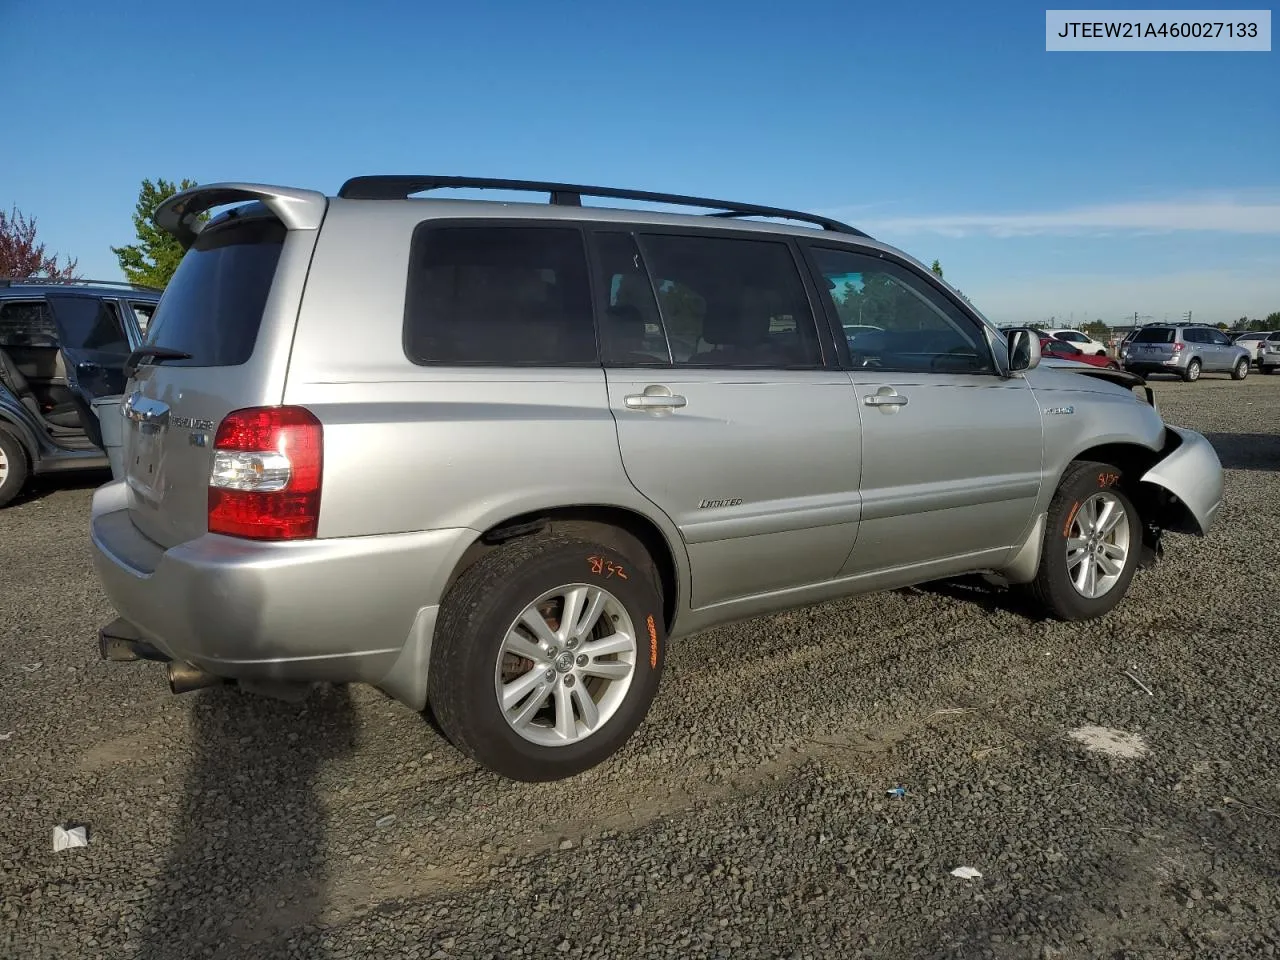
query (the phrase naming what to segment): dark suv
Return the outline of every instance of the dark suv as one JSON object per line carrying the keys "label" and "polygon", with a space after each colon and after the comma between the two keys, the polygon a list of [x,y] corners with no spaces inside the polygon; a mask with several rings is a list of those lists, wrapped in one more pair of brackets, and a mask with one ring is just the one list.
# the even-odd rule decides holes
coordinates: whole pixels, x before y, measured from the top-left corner
{"label": "dark suv", "polygon": [[138,346],[160,296],[160,290],[107,281],[0,280],[0,508],[11,502],[32,475],[79,469],[102,469],[109,465],[93,401],[121,395],[126,380],[124,368],[130,353]]}

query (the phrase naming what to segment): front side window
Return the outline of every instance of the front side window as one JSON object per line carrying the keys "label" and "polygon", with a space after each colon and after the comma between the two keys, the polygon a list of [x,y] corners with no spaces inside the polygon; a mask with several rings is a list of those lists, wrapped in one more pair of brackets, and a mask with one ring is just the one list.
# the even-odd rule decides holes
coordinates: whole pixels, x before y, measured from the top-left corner
{"label": "front side window", "polygon": [[155,308],[155,304],[150,302],[131,301],[130,306],[133,312],[140,332],[145,335]]}
{"label": "front side window", "polygon": [[981,327],[910,270],[880,257],[848,250],[816,246],[811,249],[817,269],[823,278],[832,306],[842,324],[875,328],[849,342],[853,366],[904,372],[989,373],[994,371],[990,349]]}
{"label": "front side window", "polygon": [[1067,332],[1056,335],[1057,339],[1073,343],[1083,343],[1088,341],[1088,338],[1081,334],[1076,332]]}
{"label": "front side window", "polygon": [[598,364],[585,247],[580,229],[570,227],[538,226],[443,226],[429,220],[417,228],[412,242],[406,304],[404,344],[408,358],[418,364],[533,366],[569,366]]}
{"label": "front side window", "polygon": [[699,235],[641,235],[641,252],[656,294],[673,364],[680,366],[736,368],[814,369],[823,363],[817,331],[804,284],[789,245],[785,242]]}

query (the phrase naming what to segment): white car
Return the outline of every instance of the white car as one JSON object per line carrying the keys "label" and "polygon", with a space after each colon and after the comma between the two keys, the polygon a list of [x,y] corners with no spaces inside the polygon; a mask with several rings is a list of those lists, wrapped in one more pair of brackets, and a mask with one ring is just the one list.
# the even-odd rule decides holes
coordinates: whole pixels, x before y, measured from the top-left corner
{"label": "white car", "polygon": [[1274,333],[1270,331],[1251,331],[1240,334],[1234,338],[1234,344],[1250,351],[1250,358],[1252,362],[1259,362],[1262,344]]}
{"label": "white car", "polygon": [[1108,354],[1106,345],[1090,337],[1079,330],[1067,329],[1045,331],[1045,335],[1074,345],[1084,352],[1104,356]]}

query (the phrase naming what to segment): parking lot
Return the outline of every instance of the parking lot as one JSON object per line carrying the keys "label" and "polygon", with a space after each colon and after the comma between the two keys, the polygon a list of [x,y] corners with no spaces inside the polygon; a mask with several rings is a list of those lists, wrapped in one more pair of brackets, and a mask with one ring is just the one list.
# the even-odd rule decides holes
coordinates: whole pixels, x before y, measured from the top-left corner
{"label": "parking lot", "polygon": [[[104,478],[43,484],[0,515],[0,920],[1,957],[695,957],[1134,957],[1273,956],[1280,944],[1280,713],[1280,376],[1153,383],[1165,419],[1208,434],[1227,469],[1227,502],[1209,539],[1168,536],[1163,564],[1138,576],[1120,609],[1098,622],[1066,624],[1031,621],[1006,595],[975,583],[945,584],[860,598],[714,630],[675,644],[653,714],[618,758],[572,781],[528,786],[497,779],[462,760],[423,718],[368,688],[318,689],[302,705],[252,698],[228,688],[172,697],[158,665],[100,663],[95,630],[113,617],[90,567],[86,528],[92,487]],[[1122,731],[1131,756],[1112,756],[1069,736],[1087,725]],[[53,826],[87,825],[89,847],[52,852]],[[950,873],[964,865],[982,874],[969,880]]]}

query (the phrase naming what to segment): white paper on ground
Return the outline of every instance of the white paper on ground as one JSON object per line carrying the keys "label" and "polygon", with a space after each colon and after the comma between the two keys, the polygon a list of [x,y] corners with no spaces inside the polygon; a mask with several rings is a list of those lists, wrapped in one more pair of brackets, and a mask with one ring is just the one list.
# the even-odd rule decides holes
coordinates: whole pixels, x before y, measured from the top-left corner
{"label": "white paper on ground", "polygon": [[81,826],[68,830],[56,825],[53,830],[53,850],[57,852],[71,848],[88,846],[87,831],[85,827]]}
{"label": "white paper on ground", "polygon": [[951,875],[964,879],[970,879],[981,878],[982,874],[977,870],[968,866],[961,866],[951,870]]}

